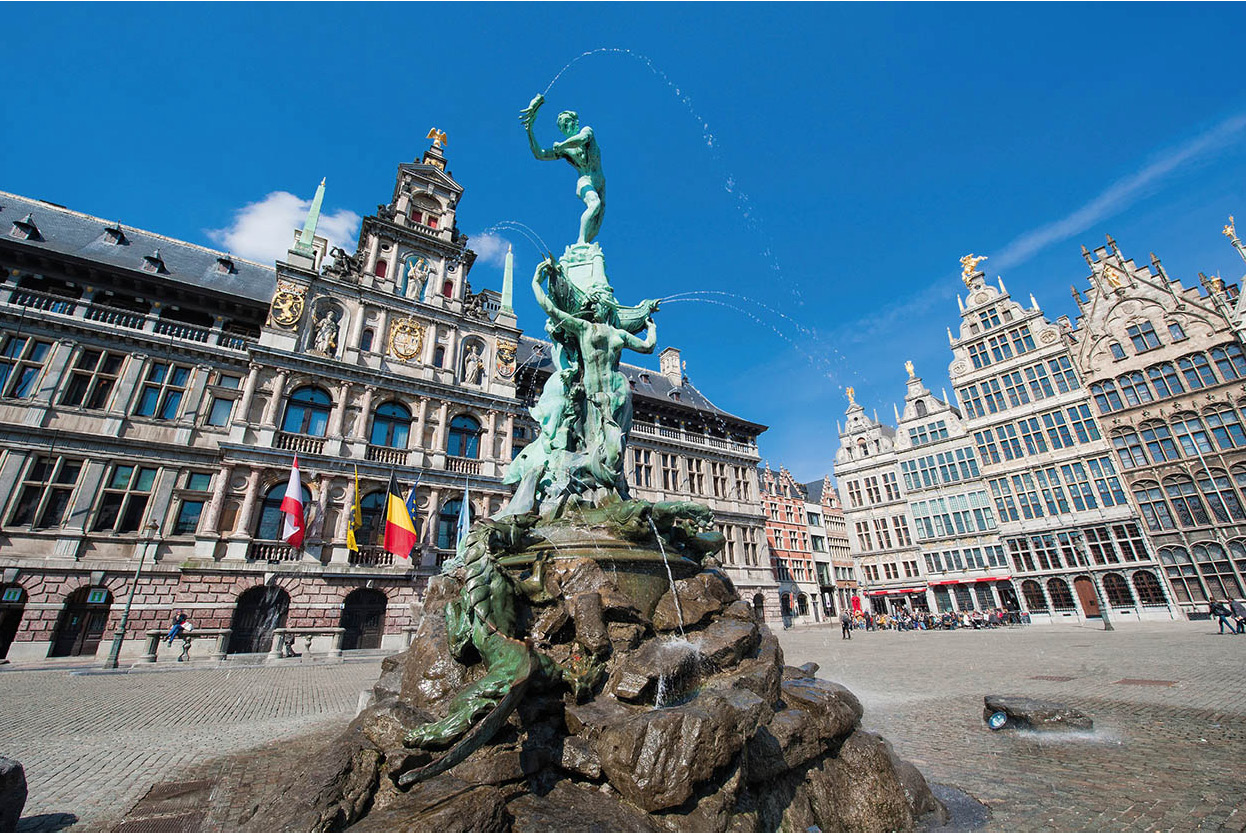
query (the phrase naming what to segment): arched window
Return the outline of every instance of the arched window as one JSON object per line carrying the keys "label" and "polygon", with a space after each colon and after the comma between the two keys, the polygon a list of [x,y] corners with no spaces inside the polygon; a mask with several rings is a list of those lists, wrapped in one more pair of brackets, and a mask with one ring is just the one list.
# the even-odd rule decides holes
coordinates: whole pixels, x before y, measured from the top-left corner
{"label": "arched window", "polygon": [[1229,381],[1246,377],[1246,358],[1241,347],[1235,343],[1211,350],[1211,357],[1224,380]]}
{"label": "arched window", "polygon": [[1132,580],[1138,599],[1143,607],[1166,607],[1166,602],[1161,585],[1155,576],[1150,571],[1140,570],[1134,573]]}
{"label": "arched window", "polygon": [[1106,381],[1091,386],[1090,391],[1101,414],[1107,414],[1123,408],[1123,404],[1113,382]]}
{"label": "arched window", "polygon": [[452,419],[450,423],[447,453],[454,457],[479,458],[479,436],[481,432],[481,427],[479,421],[469,415],[462,414]]}
{"label": "arched window", "polygon": [[792,614],[791,598],[789,594],[785,593],[780,595],[780,601],[781,615],[785,618],[790,617]]}
{"label": "arched window", "polygon": [[[280,509],[281,502],[285,495],[287,482],[283,480],[269,489],[264,496],[254,537],[259,540],[272,541],[280,540],[283,527],[283,515]],[[311,499],[310,494],[306,486],[302,486],[302,498],[305,518],[311,506]]]}
{"label": "arched window", "polygon": [[1167,478],[1164,482],[1164,489],[1176,513],[1179,524],[1183,527],[1191,527],[1208,525],[1210,520],[1206,511],[1195,490],[1193,481],[1185,476]]}
{"label": "arched window", "polygon": [[1121,393],[1128,404],[1133,406],[1152,401],[1154,398],[1142,372],[1137,371],[1123,375],[1118,379]]}
{"label": "arched window", "polygon": [[374,273],[377,278],[385,278],[387,273],[387,262],[382,259],[378,259],[375,265]]}
{"label": "arched window", "polygon": [[1208,454],[1214,451],[1211,442],[1202,421],[1196,415],[1187,413],[1174,417],[1172,423],[1176,438],[1186,456],[1196,458],[1201,454]]}
{"label": "arched window", "polygon": [[1196,390],[1216,383],[1216,378],[1210,367],[1207,357],[1201,353],[1197,353],[1190,356],[1179,359],[1177,365],[1185,380],[1188,390]]}
{"label": "arched window", "polygon": [[1246,543],[1240,540],[1234,540],[1229,542],[1228,547],[1230,554],[1239,574],[1246,577]]}
{"label": "arched window", "polygon": [[1152,460],[1157,463],[1169,460],[1177,460],[1180,455],[1167,424],[1157,421],[1144,424],[1141,428],[1140,435]]}
{"label": "arched window", "polygon": [[1038,582],[1034,580],[1025,580],[1022,584],[1022,592],[1025,599],[1027,608],[1031,611],[1040,612],[1046,612],[1048,608],[1047,602],[1043,594],[1042,589]]}
{"label": "arched window", "polygon": [[412,413],[404,406],[396,402],[388,402],[378,407],[374,414],[372,430],[369,441],[372,445],[406,449]]}
{"label": "arched window", "polygon": [[374,337],[374,330],[371,328],[367,328],[362,331],[360,346],[360,350],[364,352],[369,352],[372,348]]}
{"label": "arched window", "polygon": [[1171,362],[1166,362],[1159,365],[1150,367],[1147,371],[1150,381],[1154,388],[1158,399],[1176,395],[1184,392],[1184,388],[1177,370]]}
{"label": "arched window", "polygon": [[[460,513],[462,505],[462,501],[459,497],[448,501],[443,505],[437,519],[437,548],[445,550],[456,548]],[[475,518],[474,508],[469,507],[469,515],[471,519]]]}
{"label": "arched window", "polygon": [[1173,588],[1178,602],[1206,602],[1206,595],[1197,571],[1187,551],[1181,547],[1170,547],[1159,550],[1160,563],[1164,565],[1170,584]]}
{"label": "arched window", "polygon": [[1225,450],[1246,446],[1246,431],[1236,411],[1227,405],[1209,409],[1205,414],[1206,421],[1220,449]]}
{"label": "arched window", "polygon": [[1207,470],[1204,466],[1198,473],[1198,486],[1218,523],[1228,523],[1230,519],[1240,521],[1246,519],[1242,506],[1227,474],[1220,470],[1211,470],[1210,477]]}
{"label": "arched window", "polygon": [[866,439],[862,438],[857,441],[858,450],[861,456],[864,457],[869,455],[868,445],[867,444]]}
{"label": "arched window", "polygon": [[801,616],[806,616],[809,614],[809,610],[807,596],[804,594],[800,594],[797,599],[798,611]]}
{"label": "arched window", "polygon": [[1163,492],[1157,483],[1151,482],[1140,482],[1133,487],[1133,493],[1149,529],[1155,532],[1166,530],[1175,529],[1175,523],[1163,496]]}
{"label": "arched window", "polygon": [[1102,579],[1104,590],[1110,607],[1123,608],[1131,607],[1135,604],[1128,585],[1122,576],[1116,573],[1108,573],[1103,575]]}
{"label": "arched window", "polygon": [[361,514],[361,525],[356,534],[356,542],[361,545],[382,544],[386,514],[386,508],[388,496],[387,491],[374,491],[363,497],[360,502]]}
{"label": "arched window", "polygon": [[1194,559],[1210,594],[1220,600],[1239,598],[1242,594],[1241,587],[1234,574],[1229,560],[1224,550],[1218,543],[1203,542],[1194,545],[1192,549]]}
{"label": "arched window", "polygon": [[755,594],[753,601],[753,608],[756,619],[760,622],[765,622],[765,617],[764,598],[762,594]]}
{"label": "arched window", "polygon": [[331,403],[331,399],[328,393],[316,387],[306,386],[295,390],[288,399],[281,431],[317,437],[325,436]]}
{"label": "arched window", "polygon": [[917,400],[915,404],[916,416],[921,417],[925,417],[928,413],[926,405],[923,400]]}
{"label": "arched window", "polygon": [[1112,437],[1113,444],[1116,449],[1123,468],[1127,469],[1145,466],[1148,462],[1141,442],[1137,434],[1132,431],[1118,431]]}
{"label": "arched window", "polygon": [[1047,581],[1047,590],[1052,602],[1053,609],[1057,611],[1075,611],[1075,603],[1071,592],[1066,582],[1059,578],[1052,578]]}

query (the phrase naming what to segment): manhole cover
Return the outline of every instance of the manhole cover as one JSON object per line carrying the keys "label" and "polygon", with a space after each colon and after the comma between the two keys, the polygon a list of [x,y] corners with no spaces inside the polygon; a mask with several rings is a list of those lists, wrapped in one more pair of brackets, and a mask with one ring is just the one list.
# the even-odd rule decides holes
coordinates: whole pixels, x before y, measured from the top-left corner
{"label": "manhole cover", "polygon": [[1071,676],[1049,675],[1040,675],[1038,676],[1031,676],[1030,680],[1035,680],[1059,682],[1068,682],[1075,678]]}
{"label": "manhole cover", "polygon": [[1140,686],[1174,686],[1179,682],[1175,681],[1152,679],[1122,679],[1115,682],[1116,684]]}
{"label": "manhole cover", "polygon": [[166,815],[134,820],[127,820],[114,829],[115,832],[169,832],[174,833],[202,831],[204,819],[206,815],[204,811],[193,811],[185,813],[170,815]]}

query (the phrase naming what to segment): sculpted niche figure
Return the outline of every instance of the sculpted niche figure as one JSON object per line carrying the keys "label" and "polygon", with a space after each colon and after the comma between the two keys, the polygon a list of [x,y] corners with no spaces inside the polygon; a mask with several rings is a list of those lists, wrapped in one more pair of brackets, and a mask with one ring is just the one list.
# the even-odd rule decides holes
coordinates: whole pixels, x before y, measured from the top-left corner
{"label": "sculpted niche figure", "polygon": [[544,102],[544,95],[537,95],[521,113],[520,118],[525,127],[533,156],[542,161],[565,159],[578,172],[577,195],[585,204],[586,208],[581,218],[577,244],[591,243],[599,232],[604,218],[605,198],[605,181],[601,163],[600,150],[591,127],[580,126],[578,115],[573,111],[564,111],[557,116],[557,125],[567,139],[555,143],[548,150],[541,147],[533,132],[533,126],[538,111]]}
{"label": "sculpted niche figure", "polygon": [[323,354],[330,356],[334,355],[337,345],[336,339],[338,332],[337,314],[331,310],[327,310],[317,323],[314,338],[314,349]]}

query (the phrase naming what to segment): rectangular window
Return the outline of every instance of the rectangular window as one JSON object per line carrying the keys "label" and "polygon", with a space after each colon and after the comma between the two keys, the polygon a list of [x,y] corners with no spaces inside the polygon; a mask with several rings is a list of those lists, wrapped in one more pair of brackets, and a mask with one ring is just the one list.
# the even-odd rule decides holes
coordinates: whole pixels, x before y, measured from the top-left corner
{"label": "rectangular window", "polygon": [[992,337],[987,340],[987,346],[989,347],[992,359],[995,363],[1011,357],[1013,353],[1006,334]]}
{"label": "rectangular window", "polygon": [[881,493],[879,487],[877,478],[871,476],[864,479],[867,500],[871,503],[877,503],[881,502]]}
{"label": "rectangular window", "polygon": [[1032,455],[1047,451],[1047,445],[1043,435],[1043,428],[1038,417],[1021,419],[1018,424],[1020,428],[1022,439],[1029,454]]}
{"label": "rectangular window", "polygon": [[660,458],[663,490],[667,492],[675,492],[679,491],[681,480],[679,469],[679,456],[673,454],[661,453]]}
{"label": "rectangular window", "polygon": [[651,450],[633,448],[634,482],[639,487],[652,488],[654,480],[654,474]]}
{"label": "rectangular window", "polygon": [[982,328],[985,331],[1000,326],[1001,323],[997,308],[991,307],[978,312],[979,317]]}
{"label": "rectangular window", "polygon": [[234,403],[234,399],[226,399],[217,397],[213,397],[205,421],[206,426],[221,427],[228,425],[231,416]]}
{"label": "rectangular window", "polygon": [[1011,460],[1023,457],[1022,449],[1016,427],[1010,423],[997,426],[997,432],[1002,453],[1005,459]]}
{"label": "rectangular window", "polygon": [[1025,374],[1033,400],[1040,400],[1054,395],[1052,383],[1046,367],[1041,364],[1025,368]]}
{"label": "rectangular window", "polygon": [[728,498],[728,493],[729,485],[727,473],[727,464],[719,462],[711,462],[710,469],[713,495],[718,498]]}
{"label": "rectangular window", "polygon": [[1096,509],[1098,506],[1084,466],[1081,462],[1074,462],[1060,467],[1062,479],[1068,490],[1074,507],[1078,511],[1083,511],[1089,509]]}
{"label": "rectangular window", "polygon": [[870,530],[867,522],[856,522],[855,529],[863,552],[867,552],[873,550],[872,540]]}
{"label": "rectangular window", "polygon": [[150,417],[163,420],[171,420],[176,418],[188,383],[190,372],[189,367],[154,361],[149,367],[134,413],[139,416]]}
{"label": "rectangular window", "polygon": [[958,390],[958,397],[967,418],[971,418],[984,415],[983,405],[976,385],[971,385]]}
{"label": "rectangular window", "polygon": [[1125,505],[1126,499],[1122,486],[1116,474],[1111,458],[1106,457],[1088,459],[1086,463],[1103,506]]}
{"label": "rectangular window", "polygon": [[1133,344],[1135,351],[1141,352],[1159,347],[1161,343],[1150,322],[1144,322],[1140,324],[1127,327],[1126,332]]}
{"label": "rectangular window", "polygon": [[172,535],[188,535],[196,532],[205,501],[197,499],[182,499],[178,514],[173,526]]}
{"label": "rectangular window", "polygon": [[885,518],[873,519],[874,530],[880,549],[890,549],[892,545],[890,534],[887,527],[887,522]]}
{"label": "rectangular window", "polygon": [[61,399],[61,405],[94,410],[101,410],[106,408],[122,366],[123,355],[100,350],[84,349],[79,354],[71,371],[69,380]]}
{"label": "rectangular window", "polygon": [[1015,570],[1019,572],[1031,572],[1035,571],[1034,563],[1027,540],[1023,538],[1009,539],[1007,542],[1008,548],[1012,556]]}
{"label": "rectangular window", "polygon": [[22,483],[18,498],[9,523],[15,526],[29,526],[34,529],[55,528],[63,524],[84,461],[55,457],[41,456],[35,459]]}
{"label": "rectangular window", "polygon": [[1055,515],[1069,512],[1069,504],[1056,467],[1048,467],[1041,469],[1035,470],[1034,475],[1049,515]]}
{"label": "rectangular window", "polygon": [[92,526],[93,531],[110,530],[116,533],[136,532],[141,528],[144,515],[157,472],[157,468],[118,464],[113,466],[112,472],[106,483]]}
{"label": "rectangular window", "polygon": [[969,346],[968,350],[972,362],[975,369],[979,369],[987,366],[991,363],[986,344],[982,342],[978,342]]}
{"label": "rectangular window", "polygon": [[1012,487],[1017,497],[1022,516],[1027,519],[1044,517],[1044,513],[1032,476],[1027,472],[1012,476]]}
{"label": "rectangular window", "polygon": [[1023,325],[1008,332],[1013,351],[1018,355],[1020,355],[1035,349],[1035,344],[1029,330],[1028,325]]}
{"label": "rectangular window", "polygon": [[36,385],[52,343],[18,335],[0,334],[0,398],[25,399],[32,397],[36,392]]}
{"label": "rectangular window", "polygon": [[993,430],[987,429],[974,434],[979,456],[985,461],[992,463],[999,463],[1001,459],[998,447],[994,439]]}
{"label": "rectangular window", "polygon": [[1113,525],[1112,530],[1117,545],[1126,561],[1144,561],[1150,558],[1146,550],[1144,539],[1137,525],[1132,523]]}
{"label": "rectangular window", "polygon": [[1100,439],[1100,433],[1096,425],[1089,406],[1085,404],[1080,404],[1067,409],[1068,417],[1079,442],[1083,443]]}
{"label": "rectangular window", "polygon": [[1005,409],[1005,402],[1001,387],[1000,381],[993,378],[985,381],[981,384],[984,402],[988,413],[996,413]]}
{"label": "rectangular window", "polygon": [[904,516],[893,516],[892,523],[896,536],[898,546],[909,546],[913,543],[908,526]]}
{"label": "rectangular window", "polygon": [[1112,540],[1106,527],[1091,527],[1084,530],[1087,546],[1094,563],[1099,565],[1112,564],[1119,564],[1120,560],[1115,551]]}
{"label": "rectangular window", "polygon": [[1168,325],[1170,336],[1174,342],[1183,340],[1187,338],[1181,325],[1176,322],[1170,322]]}
{"label": "rectangular window", "polygon": [[1080,385],[1070,359],[1065,355],[1049,361],[1047,364],[1055,381],[1058,392],[1063,393],[1077,389]]}
{"label": "rectangular window", "polygon": [[1030,401],[1022,371],[1015,371],[1003,375],[1002,379],[1005,393],[1011,407],[1015,407],[1026,404]]}
{"label": "rectangular window", "polygon": [[891,501],[898,500],[900,497],[897,481],[894,473],[886,472],[882,476],[884,491],[885,489],[886,500]]}
{"label": "rectangular window", "polygon": [[693,494],[698,495],[705,495],[705,488],[704,460],[692,457],[687,457],[686,462],[687,466],[689,491]]}

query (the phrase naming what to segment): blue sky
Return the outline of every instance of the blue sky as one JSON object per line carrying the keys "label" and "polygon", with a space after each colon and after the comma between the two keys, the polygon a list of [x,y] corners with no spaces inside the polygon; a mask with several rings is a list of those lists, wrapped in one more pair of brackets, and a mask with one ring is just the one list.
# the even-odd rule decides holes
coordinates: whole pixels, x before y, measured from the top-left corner
{"label": "blue sky", "polygon": [[516,115],[568,63],[589,50],[608,48],[575,61],[550,89],[537,131],[546,144],[556,138],[553,115],[570,107],[598,132],[608,184],[603,244],[616,292],[625,302],[692,292],[711,293],[668,303],[659,314],[659,343],[681,348],[691,380],[720,407],[772,427],[761,439],[763,457],[810,481],[831,470],[846,384],[885,418],[903,395],[907,358],[936,393],[947,384],[946,327],[957,323],[958,257],[970,251],[991,256],[983,267],[1023,300],[1032,291],[1051,318],[1074,312],[1068,289],[1088,274],[1079,246],[1098,247],[1108,232],[1139,262],[1155,251],[1171,275],[1190,284],[1199,270],[1239,281],[1244,266],[1219,232],[1230,212],[1246,217],[1246,96],[1238,57],[1246,12],[1240,4],[970,5],[658,4],[6,5],[8,80],[0,106],[0,188],[237,253],[285,250],[290,217],[327,176],[326,225],[339,239],[355,234],[359,218],[390,197],[396,165],[420,156],[430,126],[446,130],[451,171],[467,189],[458,220],[483,253],[471,276],[474,286],[500,286],[500,240],[516,246],[520,324],[539,335],[540,317],[525,288],[539,249],[499,222],[524,222],[557,253],[574,237],[580,208],[569,167],[532,160]]}

